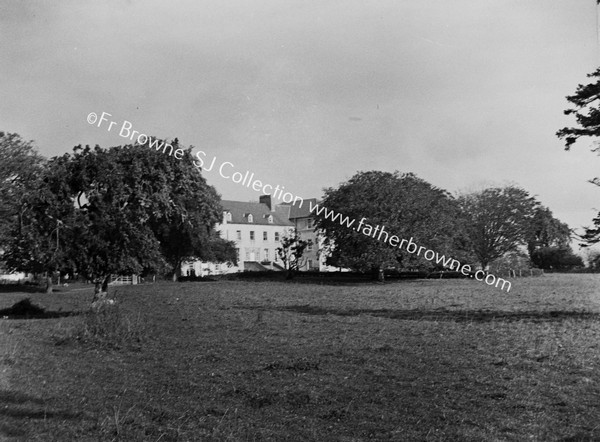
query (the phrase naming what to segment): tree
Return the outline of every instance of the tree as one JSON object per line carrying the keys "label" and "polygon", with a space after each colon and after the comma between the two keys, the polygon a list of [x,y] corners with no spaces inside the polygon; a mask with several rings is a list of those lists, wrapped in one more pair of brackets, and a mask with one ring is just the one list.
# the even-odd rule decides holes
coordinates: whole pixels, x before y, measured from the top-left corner
{"label": "tree", "polygon": [[[324,237],[324,248],[328,255],[327,263],[334,266],[351,268],[358,271],[371,271],[373,276],[383,280],[383,271],[388,265],[409,268],[433,266],[432,264],[397,247],[391,247],[385,240],[392,235],[407,239],[411,237],[420,244],[440,252],[457,255],[463,252],[462,244],[465,239],[459,211],[455,201],[447,192],[432,185],[410,173],[404,174],[375,171],[358,173],[337,188],[327,188],[321,205],[328,211],[315,212],[316,225]],[[326,214],[333,211],[348,220],[342,223],[339,217],[333,219]],[[373,230],[380,233],[370,235]]]}
{"label": "tree", "polygon": [[468,221],[468,231],[474,253],[484,270],[490,262],[501,257],[508,252],[516,251],[519,245],[525,244],[535,210],[538,206],[537,201],[524,190],[515,186],[509,186],[502,188],[498,187],[485,189],[481,191],[459,196],[459,203]]}
{"label": "tree", "polygon": [[[193,165],[191,157],[191,149],[184,150],[180,160],[149,149],[146,144],[112,148],[105,151],[97,148],[93,151],[87,148],[73,158],[74,191],[87,197],[83,207],[90,237],[86,243],[90,248],[78,261],[86,263],[85,272],[94,280],[102,280],[102,293],[106,290],[109,274],[169,270],[176,281],[182,261],[194,259],[235,260],[236,256],[234,245],[219,238],[213,228],[222,216],[219,195],[213,187],[209,186]],[[180,147],[176,138],[171,144],[175,150]],[[92,241],[93,238],[103,238],[104,242]],[[116,245],[114,238],[122,238]]]}
{"label": "tree", "polygon": [[296,229],[290,229],[287,233],[283,235],[280,241],[281,246],[276,249],[278,256],[282,261],[283,265],[287,272],[286,278],[291,279],[294,275],[305,263],[303,256],[306,248],[312,245],[312,240],[303,240]]}
{"label": "tree", "polygon": [[558,248],[568,247],[571,235],[571,231],[568,225],[553,217],[552,212],[546,207],[540,205],[534,209],[534,212],[530,222],[529,228],[526,234],[526,240],[528,252],[531,259],[536,250],[543,247],[560,247]]}
{"label": "tree", "polygon": [[17,219],[25,197],[34,183],[40,172],[44,159],[37,152],[32,142],[23,140],[18,134],[2,132],[0,131],[0,183],[0,254],[6,247],[6,243],[11,237],[11,232]]}
{"label": "tree", "polygon": [[[577,123],[575,126],[562,128],[556,134],[559,139],[565,140],[565,150],[569,151],[571,147],[580,137],[596,137],[600,136],[600,67],[591,74],[588,74],[588,78],[593,78],[595,81],[586,85],[579,84],[574,95],[568,96],[565,98],[574,106],[564,111],[565,115],[574,115]],[[584,241],[581,245],[585,247],[600,242],[600,211],[597,216],[593,219],[593,227],[588,227],[584,228],[584,234],[580,237]],[[596,177],[589,180],[592,184],[600,186],[600,178]],[[600,145],[596,144],[592,151],[600,154]]]}
{"label": "tree", "polygon": [[[180,275],[181,265],[184,261],[200,260],[218,262],[230,262],[237,265],[237,254],[234,242],[222,239],[214,230],[215,224],[221,220],[223,211],[220,202],[220,196],[213,187],[209,186],[192,163],[191,149],[186,149],[179,161],[161,154],[137,156],[135,170],[142,187],[153,188],[154,200],[151,204],[162,208],[152,212],[148,221],[149,225],[160,244],[161,252],[172,274],[172,278],[175,282]],[[179,147],[179,143],[177,138],[170,143],[175,151]],[[165,177],[169,177],[169,183],[165,182]],[[154,189],[156,182],[160,188]]]}
{"label": "tree", "polygon": [[47,244],[52,231],[47,218],[61,220],[61,236],[63,255],[72,261],[76,271],[95,283],[95,299],[105,297],[111,274],[138,274],[144,271],[175,271],[183,256],[209,256],[218,259],[231,257],[231,245],[219,238],[213,228],[221,214],[218,194],[212,187],[208,186],[191,161],[190,149],[184,151],[183,159],[178,159],[137,144],[104,149],[76,146],[72,154],[66,154],[50,161],[47,172],[54,181],[46,181],[40,188],[40,196],[32,197],[28,212],[35,221],[28,224],[29,230],[22,230],[16,238],[14,250],[22,260],[17,265],[22,268],[33,266],[40,260],[31,254],[37,244]]}

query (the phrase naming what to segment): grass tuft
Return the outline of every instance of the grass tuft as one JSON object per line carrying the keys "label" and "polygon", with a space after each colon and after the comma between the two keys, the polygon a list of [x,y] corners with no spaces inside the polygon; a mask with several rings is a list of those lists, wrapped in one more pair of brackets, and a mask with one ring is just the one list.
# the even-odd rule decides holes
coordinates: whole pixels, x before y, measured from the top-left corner
{"label": "grass tuft", "polygon": [[88,311],[79,317],[74,326],[61,330],[55,337],[55,344],[60,345],[75,341],[114,349],[140,347],[146,335],[146,330],[140,314],[136,316],[123,313],[118,303],[111,304],[105,303]]}

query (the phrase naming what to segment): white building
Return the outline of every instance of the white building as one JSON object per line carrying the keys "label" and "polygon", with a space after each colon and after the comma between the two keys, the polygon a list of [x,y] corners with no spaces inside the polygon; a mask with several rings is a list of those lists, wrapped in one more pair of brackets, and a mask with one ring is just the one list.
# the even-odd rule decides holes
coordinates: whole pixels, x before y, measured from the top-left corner
{"label": "white building", "polygon": [[217,274],[233,273],[248,270],[254,271],[269,270],[282,270],[276,250],[280,245],[281,237],[295,226],[287,217],[289,211],[289,207],[271,205],[271,197],[267,195],[260,196],[260,202],[245,202],[226,200],[221,201],[223,209],[223,218],[221,223],[217,225],[216,230],[220,232],[222,238],[235,242],[238,255],[238,266],[197,261],[184,263],[182,267],[182,275],[207,276]]}

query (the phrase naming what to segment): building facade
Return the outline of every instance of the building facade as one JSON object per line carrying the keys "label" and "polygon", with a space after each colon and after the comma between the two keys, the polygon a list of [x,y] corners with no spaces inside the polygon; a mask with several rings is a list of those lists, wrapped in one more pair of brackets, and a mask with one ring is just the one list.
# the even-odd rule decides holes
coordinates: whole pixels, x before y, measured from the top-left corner
{"label": "building facade", "polygon": [[216,228],[222,238],[235,242],[238,255],[238,265],[197,261],[183,263],[182,268],[182,276],[206,276],[249,271],[283,270],[283,264],[279,258],[276,249],[281,246],[280,239],[292,230],[297,230],[302,240],[310,240],[311,244],[305,249],[299,271],[344,271],[348,270],[329,266],[325,262],[327,257],[323,250],[323,236],[315,227],[315,220],[309,208],[319,203],[316,198],[290,203],[274,205],[270,195],[261,195],[259,202],[246,202],[222,200],[223,214],[222,222]]}
{"label": "building facade", "polygon": [[287,218],[293,224],[294,228],[299,234],[302,240],[310,240],[311,244],[305,249],[301,265],[299,270],[304,271],[317,271],[324,270],[324,257],[321,252],[319,235],[314,226],[314,218],[309,208],[314,206],[318,203],[315,197],[311,199],[307,199],[301,202],[295,202],[292,204],[282,204],[282,210],[288,210]]}
{"label": "building facade", "polygon": [[272,205],[270,196],[264,194],[258,202],[246,202],[223,200],[221,204],[223,208],[222,221],[216,228],[223,239],[229,240],[235,243],[238,256],[238,266],[224,263],[213,263],[197,261],[183,263],[182,268],[182,276],[205,276],[245,271],[282,270],[281,263],[276,250],[280,245],[281,237],[289,232],[295,226],[287,217],[288,210],[284,207]]}

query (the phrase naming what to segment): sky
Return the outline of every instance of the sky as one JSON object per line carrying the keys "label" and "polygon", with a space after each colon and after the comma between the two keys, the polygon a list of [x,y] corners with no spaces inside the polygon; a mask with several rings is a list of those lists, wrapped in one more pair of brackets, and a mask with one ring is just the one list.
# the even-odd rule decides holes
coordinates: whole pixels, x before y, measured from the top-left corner
{"label": "sky", "polygon": [[[141,133],[178,140],[242,171],[306,198],[322,196],[323,188],[338,186],[359,171],[376,170],[410,172],[454,194],[496,185],[516,184],[527,190],[573,228],[589,225],[600,208],[600,189],[586,181],[599,175],[600,158],[590,151],[591,140],[578,142],[568,153],[554,133],[574,120],[562,113],[568,106],[566,99],[600,64],[596,0],[317,0],[171,1],[0,1],[0,129],[34,141],[40,152],[48,157],[69,152],[78,144],[113,146],[128,143],[116,130],[87,123],[87,114],[108,112],[118,129],[125,120]],[[226,200],[258,201],[259,193],[223,178],[215,171],[202,173]]]}

